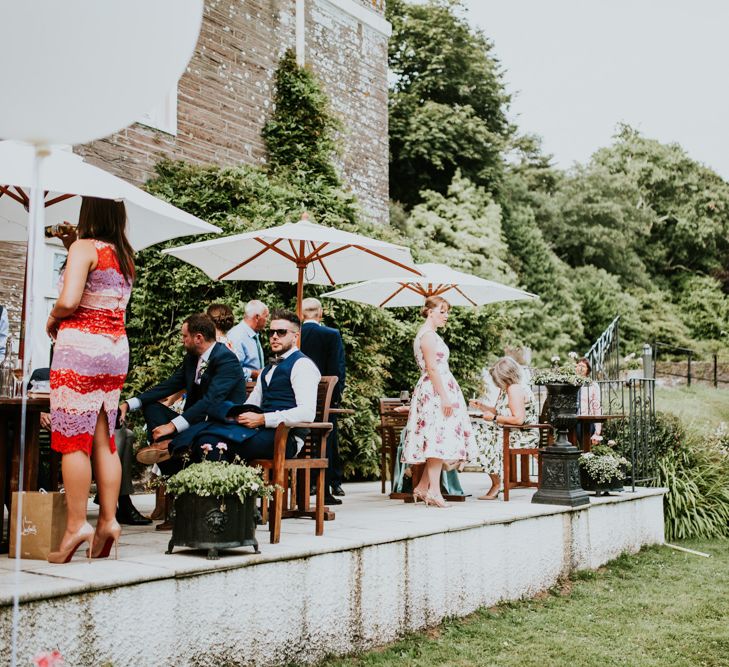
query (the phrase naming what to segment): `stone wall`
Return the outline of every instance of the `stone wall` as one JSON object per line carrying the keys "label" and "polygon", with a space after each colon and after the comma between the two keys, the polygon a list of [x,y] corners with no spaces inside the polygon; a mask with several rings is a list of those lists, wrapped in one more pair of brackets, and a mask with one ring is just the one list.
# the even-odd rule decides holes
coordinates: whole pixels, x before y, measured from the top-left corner
{"label": "stone wall", "polygon": [[[15,243],[5,242],[0,244],[0,257],[2,257],[2,268],[0,268],[0,304],[7,308],[11,335],[17,340],[19,335],[24,281],[26,247],[26,243]],[[17,350],[17,341],[14,346]]]}
{"label": "stone wall", "polygon": [[[295,0],[206,0],[202,29],[196,51],[178,87],[177,136],[137,124],[105,139],[77,148],[90,161],[139,185],[152,175],[154,164],[163,157],[224,165],[264,163],[266,153],[259,133],[272,110],[273,77],[280,57],[286,49],[295,47]],[[356,193],[366,216],[383,224],[388,218],[387,61],[387,36],[339,7],[337,0],[306,0],[306,60],[320,78],[336,113],[342,121],[341,152],[337,159],[344,182]],[[379,1],[355,0],[380,22],[384,3]]]}

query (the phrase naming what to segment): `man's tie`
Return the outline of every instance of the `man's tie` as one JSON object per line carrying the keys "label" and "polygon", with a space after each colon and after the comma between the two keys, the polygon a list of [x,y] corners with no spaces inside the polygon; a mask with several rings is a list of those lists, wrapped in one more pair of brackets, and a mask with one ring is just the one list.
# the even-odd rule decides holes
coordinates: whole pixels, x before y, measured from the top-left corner
{"label": "man's tie", "polygon": [[257,332],[252,336],[255,341],[256,345],[259,364],[261,368],[264,366],[264,359],[262,347],[260,341],[260,336]]}

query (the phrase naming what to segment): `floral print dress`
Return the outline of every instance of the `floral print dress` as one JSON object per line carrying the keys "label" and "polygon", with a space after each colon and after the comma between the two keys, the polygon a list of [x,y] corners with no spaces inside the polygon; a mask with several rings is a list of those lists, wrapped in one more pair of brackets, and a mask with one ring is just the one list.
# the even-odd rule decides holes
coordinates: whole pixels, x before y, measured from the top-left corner
{"label": "floral print dress", "polygon": [[[410,464],[424,463],[427,458],[437,458],[449,461],[472,461],[476,453],[476,446],[464,398],[459,386],[448,366],[449,350],[447,346],[437,333],[428,330],[419,332],[414,341],[414,353],[422,375],[414,388],[401,461]],[[421,340],[424,335],[436,336],[436,354],[437,368],[453,409],[450,417],[445,417],[441,409],[441,398],[437,393],[426,371],[425,359],[421,347]]]}
{"label": "floral print dress", "polygon": [[[496,474],[503,476],[503,429],[493,422],[477,418],[472,421],[478,450],[477,461],[487,473]],[[515,448],[528,448],[537,447],[539,440],[539,431],[535,429],[514,429],[509,429],[510,447]],[[525,395],[525,424],[538,424],[538,403],[533,393],[529,387],[522,385]],[[512,416],[506,392],[500,391],[495,404],[496,414],[504,416]]]}

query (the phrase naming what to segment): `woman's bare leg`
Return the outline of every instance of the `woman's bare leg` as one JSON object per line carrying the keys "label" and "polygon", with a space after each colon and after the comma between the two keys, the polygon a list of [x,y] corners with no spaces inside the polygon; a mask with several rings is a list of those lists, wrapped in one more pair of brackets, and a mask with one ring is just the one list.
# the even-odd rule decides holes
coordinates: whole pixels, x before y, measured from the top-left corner
{"label": "woman's bare leg", "polygon": [[62,550],[76,532],[77,533],[86,522],[87,518],[87,508],[91,478],[91,466],[88,455],[82,450],[63,454],[62,459],[62,473],[67,509],[67,518],[66,531],[61,543]]}
{"label": "woman's bare leg", "polygon": [[102,408],[99,414],[95,428],[92,458],[98,493],[100,509],[97,529],[115,520],[121,482],[121,464],[117,452],[112,453],[110,447],[109,429],[106,410]]}
{"label": "woman's bare leg", "polygon": [[427,492],[434,496],[440,496],[440,478],[443,462],[441,458],[427,458],[420,480],[414,490],[424,496]]}

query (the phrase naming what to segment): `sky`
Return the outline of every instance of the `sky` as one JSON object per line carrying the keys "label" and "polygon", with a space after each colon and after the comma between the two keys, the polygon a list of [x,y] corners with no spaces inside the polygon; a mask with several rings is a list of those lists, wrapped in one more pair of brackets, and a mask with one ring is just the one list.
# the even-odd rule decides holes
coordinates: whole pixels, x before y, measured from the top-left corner
{"label": "sky", "polygon": [[729,1],[717,0],[464,0],[469,21],[482,29],[495,46],[493,52],[502,64],[508,91],[512,94],[511,116],[522,131],[541,135],[545,152],[554,154],[556,165],[566,168],[577,162],[585,162],[596,149],[609,144],[618,124],[623,122],[664,143],[678,142],[693,158],[715,169],[724,179],[729,180],[729,40],[725,34],[729,23]]}

